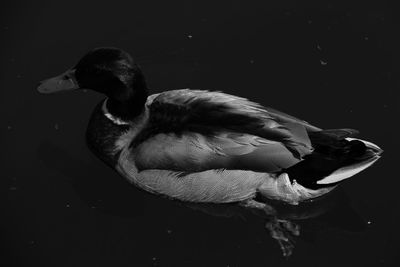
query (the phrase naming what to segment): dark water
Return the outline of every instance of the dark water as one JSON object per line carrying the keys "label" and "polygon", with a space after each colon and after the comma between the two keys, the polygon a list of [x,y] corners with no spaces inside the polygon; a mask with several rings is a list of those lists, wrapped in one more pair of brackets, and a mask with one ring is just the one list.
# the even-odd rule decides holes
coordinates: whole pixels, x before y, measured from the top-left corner
{"label": "dark water", "polygon": [[[16,1],[1,7],[0,113],[2,146],[1,159],[1,222],[1,266],[388,266],[396,264],[397,255],[399,195],[397,168],[399,97],[399,30],[393,5],[385,1],[352,1],[343,5],[333,1],[312,1],[305,5],[302,1],[236,1],[111,1],[107,3],[76,1]],[[279,207],[278,216],[291,220],[300,226],[300,236],[294,238],[295,246],[292,256],[287,259],[283,257],[278,244],[264,227],[268,219],[228,206],[188,206],[144,193],[131,186],[92,155],[84,145],[84,131],[93,106],[103,97],[92,92],[45,96],[37,94],[35,88],[38,81],[59,73],[71,66],[87,51],[97,46],[118,46],[133,54],[142,66],[153,92],[185,87],[220,90],[245,97],[305,119],[323,128],[353,127],[361,131],[361,137],[376,143],[385,150],[383,157],[374,166],[346,182],[334,195],[318,204],[297,208]]]}

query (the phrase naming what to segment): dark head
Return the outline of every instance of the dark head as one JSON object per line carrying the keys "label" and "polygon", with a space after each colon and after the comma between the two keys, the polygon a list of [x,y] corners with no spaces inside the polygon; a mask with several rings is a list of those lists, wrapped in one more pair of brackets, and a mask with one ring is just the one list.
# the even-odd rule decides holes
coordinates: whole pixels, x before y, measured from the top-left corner
{"label": "dark head", "polygon": [[97,48],[83,56],[76,65],[62,74],[58,76],[42,81],[37,90],[42,93],[52,93],[77,89],[90,89],[104,94],[110,98],[110,106],[118,107],[120,109],[130,109],[134,108],[138,109],[142,109],[147,96],[147,89],[144,77],[138,65],[134,62],[129,54],[118,48]]}

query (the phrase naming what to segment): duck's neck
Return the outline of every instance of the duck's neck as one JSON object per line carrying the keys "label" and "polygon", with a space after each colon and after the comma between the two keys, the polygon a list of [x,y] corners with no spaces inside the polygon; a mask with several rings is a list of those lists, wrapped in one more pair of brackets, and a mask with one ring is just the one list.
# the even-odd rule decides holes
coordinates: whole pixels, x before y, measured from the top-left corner
{"label": "duck's neck", "polygon": [[108,112],[115,120],[121,122],[121,124],[124,122],[128,123],[128,122],[132,121],[141,114],[143,113],[145,106],[146,101],[148,96],[147,89],[142,89],[136,91],[132,96],[125,100],[121,101],[122,100],[117,100],[111,97],[108,98],[105,104]]}

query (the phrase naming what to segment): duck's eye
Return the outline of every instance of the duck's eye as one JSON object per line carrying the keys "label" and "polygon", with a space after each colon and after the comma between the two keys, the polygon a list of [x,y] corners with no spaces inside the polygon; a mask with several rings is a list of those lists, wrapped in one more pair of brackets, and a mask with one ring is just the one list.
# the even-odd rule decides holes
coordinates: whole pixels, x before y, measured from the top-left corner
{"label": "duck's eye", "polygon": [[64,75],[63,78],[63,80],[69,80],[70,78],[68,75]]}

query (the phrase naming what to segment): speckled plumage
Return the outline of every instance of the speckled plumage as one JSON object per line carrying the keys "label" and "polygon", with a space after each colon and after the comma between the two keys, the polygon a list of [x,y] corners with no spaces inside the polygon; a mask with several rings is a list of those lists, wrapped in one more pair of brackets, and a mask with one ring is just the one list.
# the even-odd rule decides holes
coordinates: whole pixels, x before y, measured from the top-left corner
{"label": "speckled plumage", "polygon": [[225,130],[250,134],[271,140],[281,142],[298,157],[309,154],[312,149],[306,130],[315,131],[319,129],[311,125],[306,122],[274,110],[269,111],[258,104],[243,98],[219,92],[211,92],[203,90],[182,89],[167,91],[152,97],[151,103],[147,104],[150,113],[149,122],[140,134],[134,141],[132,145],[139,143],[150,136],[160,132],[173,132],[178,133],[183,131],[196,132],[205,135],[212,135],[213,133]]}
{"label": "speckled plumage", "polygon": [[85,55],[76,66],[59,76],[44,81],[38,89],[42,94],[82,88],[89,88],[106,95],[107,99],[98,105],[92,115],[87,130],[88,145],[95,154],[124,177],[144,190],[184,201],[222,203],[252,200],[258,194],[293,204],[328,193],[341,181],[368,167],[378,159],[382,150],[372,143],[352,138],[356,131],[347,129],[324,130],[286,114],[263,106],[243,98],[219,92],[185,89],[168,91],[149,96],[144,76],[139,67],[126,52],[115,48],[98,48]]}
{"label": "speckled plumage", "polygon": [[[281,171],[294,165],[303,160],[288,147],[294,145],[301,147],[303,153],[308,148],[308,154],[313,152],[306,130],[314,131],[318,129],[305,122],[280,113],[278,118],[260,106],[247,100],[218,92],[182,89],[169,91],[149,97],[146,103],[144,115],[131,124],[130,130],[123,132],[115,142],[115,152],[119,158],[116,168],[120,174],[144,190],[185,201],[218,203],[241,201],[252,198],[258,193],[264,194],[268,197],[294,203],[316,197],[329,192],[334,186],[317,190],[308,189],[297,183],[292,183],[286,175],[279,175]],[[254,123],[254,127],[248,126],[240,128],[237,121],[223,121],[219,124],[217,118],[229,118],[231,115],[245,121],[246,116]],[[296,136],[287,128],[278,123],[297,127]],[[260,136],[264,135],[276,140],[270,140]],[[198,110],[205,110],[201,114]],[[200,114],[206,118],[199,118]]]}

